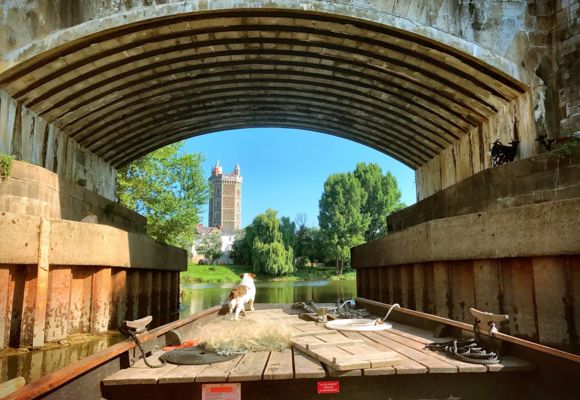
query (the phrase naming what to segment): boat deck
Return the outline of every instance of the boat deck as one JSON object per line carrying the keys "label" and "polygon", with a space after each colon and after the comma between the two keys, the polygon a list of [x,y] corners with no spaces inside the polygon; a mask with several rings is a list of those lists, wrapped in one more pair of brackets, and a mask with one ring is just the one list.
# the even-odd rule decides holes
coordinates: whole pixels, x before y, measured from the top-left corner
{"label": "boat deck", "polygon": [[[511,371],[530,371],[536,367],[528,361],[505,355],[499,364],[481,365],[466,363],[436,352],[425,349],[426,345],[435,341],[446,341],[452,338],[434,338],[431,332],[402,324],[393,323],[393,328],[385,331],[371,332],[331,332],[341,334],[346,339],[360,340],[378,352],[393,351],[397,353],[399,361],[396,365],[338,371],[295,348],[291,348],[281,352],[263,352],[249,353],[232,360],[211,365],[198,365],[180,366],[168,364],[161,368],[149,369],[141,359],[131,367],[117,372],[103,380],[103,386],[155,384],[226,382],[262,381],[312,378],[316,379],[361,376],[429,374],[497,373]],[[322,338],[327,330],[322,324],[308,323],[300,319],[288,309],[273,309],[248,312],[247,318],[277,320],[290,326],[296,336],[310,336]],[[152,363],[156,363],[163,351],[158,351],[147,359]]]}

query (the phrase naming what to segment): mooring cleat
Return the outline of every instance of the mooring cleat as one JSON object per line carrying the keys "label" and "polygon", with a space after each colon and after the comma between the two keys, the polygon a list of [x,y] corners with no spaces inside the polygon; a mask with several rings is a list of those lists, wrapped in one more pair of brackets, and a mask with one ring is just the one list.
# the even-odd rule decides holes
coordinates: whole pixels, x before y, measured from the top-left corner
{"label": "mooring cleat", "polygon": [[488,312],[480,311],[474,308],[470,308],[469,310],[473,317],[474,316],[476,320],[475,324],[483,323],[492,335],[499,332],[495,324],[501,322],[509,320],[509,315],[501,314],[495,314]]}
{"label": "mooring cleat", "polygon": [[148,316],[137,320],[129,321],[123,321],[119,329],[123,332],[131,332],[135,334],[141,334],[147,331],[146,326],[152,322],[152,316]]}

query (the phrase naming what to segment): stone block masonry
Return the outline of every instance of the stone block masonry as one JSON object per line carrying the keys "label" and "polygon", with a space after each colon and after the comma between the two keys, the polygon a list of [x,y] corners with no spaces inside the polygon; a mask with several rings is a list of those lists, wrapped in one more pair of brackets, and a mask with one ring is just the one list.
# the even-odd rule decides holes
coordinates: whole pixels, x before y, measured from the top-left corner
{"label": "stone block masonry", "polygon": [[0,184],[0,211],[6,211],[19,214],[56,219],[79,221],[91,214],[97,219],[98,223],[113,226],[127,231],[144,234],[146,230],[146,218],[86,188],[44,168],[25,162],[14,160],[10,177]]}
{"label": "stone block masonry", "polygon": [[576,1],[556,1],[557,7],[555,11],[556,19],[558,22],[555,33],[557,46],[557,56],[558,80],[560,84],[559,99],[559,105],[561,116],[561,129],[563,133],[580,135],[580,4]]}

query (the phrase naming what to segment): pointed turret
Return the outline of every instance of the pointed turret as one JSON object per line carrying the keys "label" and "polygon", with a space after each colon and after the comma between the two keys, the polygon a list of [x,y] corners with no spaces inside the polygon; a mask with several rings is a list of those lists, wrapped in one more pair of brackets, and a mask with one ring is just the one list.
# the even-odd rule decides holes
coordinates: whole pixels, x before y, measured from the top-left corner
{"label": "pointed turret", "polygon": [[221,175],[222,173],[222,168],[220,164],[219,160],[218,160],[215,166],[212,170],[212,175]]}
{"label": "pointed turret", "polygon": [[240,176],[240,168],[238,163],[237,162],[233,171],[233,175],[238,176]]}

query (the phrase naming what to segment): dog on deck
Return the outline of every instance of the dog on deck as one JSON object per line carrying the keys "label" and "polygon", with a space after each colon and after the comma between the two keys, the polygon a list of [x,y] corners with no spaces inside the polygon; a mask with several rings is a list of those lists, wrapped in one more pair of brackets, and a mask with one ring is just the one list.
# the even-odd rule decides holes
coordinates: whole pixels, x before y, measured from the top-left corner
{"label": "dog on deck", "polygon": [[228,302],[229,300],[229,314],[235,313],[234,314],[233,320],[237,320],[241,311],[245,314],[245,303],[249,305],[251,311],[255,311],[253,306],[256,292],[256,290],[254,282],[255,274],[251,273],[244,273],[240,275],[242,280],[238,285],[233,288],[229,295]]}

